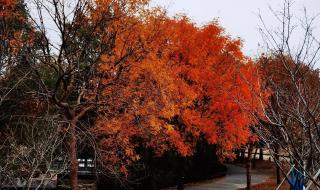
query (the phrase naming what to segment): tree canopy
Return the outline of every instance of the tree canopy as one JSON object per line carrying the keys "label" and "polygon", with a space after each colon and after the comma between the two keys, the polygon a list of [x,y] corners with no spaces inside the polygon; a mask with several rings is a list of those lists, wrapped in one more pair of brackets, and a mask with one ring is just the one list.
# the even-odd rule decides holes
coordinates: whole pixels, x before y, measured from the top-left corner
{"label": "tree canopy", "polygon": [[[197,141],[205,139],[209,144],[217,145],[220,158],[233,157],[233,151],[246,144],[252,135],[249,127],[257,122],[245,109],[259,110],[259,99],[252,93],[260,88],[258,69],[249,58],[242,54],[242,40],[229,37],[218,22],[214,21],[202,27],[198,27],[186,17],[169,18],[161,8],[148,8],[149,1],[145,0],[80,0],[75,3],[71,14],[67,14],[65,7],[70,6],[63,1],[51,0],[48,4],[35,0],[38,19],[27,13],[23,2],[12,0],[1,4],[2,8],[0,12],[1,24],[11,23],[10,27],[2,27],[1,40],[10,45],[1,46],[8,54],[17,55],[16,64],[11,67],[2,67],[1,72],[14,75],[19,71],[26,75],[16,75],[16,77],[3,77],[1,82],[18,82],[24,77],[23,87],[8,91],[17,102],[8,104],[20,104],[20,96],[28,97],[28,105],[17,116],[33,114],[32,117],[50,116],[60,122],[56,122],[58,133],[65,141],[70,162],[71,187],[77,190],[77,155],[82,142],[81,137],[85,136],[104,170],[114,175],[128,175],[127,166],[140,159],[142,155],[137,151],[139,147],[150,148],[159,156],[172,149],[183,156],[190,156],[194,152]],[[46,26],[50,19],[55,26],[59,39],[54,43],[50,38]],[[10,60],[2,56],[1,62],[9,66]],[[49,14],[49,20],[43,19],[43,14]],[[8,125],[7,120],[3,120],[4,124]]]}

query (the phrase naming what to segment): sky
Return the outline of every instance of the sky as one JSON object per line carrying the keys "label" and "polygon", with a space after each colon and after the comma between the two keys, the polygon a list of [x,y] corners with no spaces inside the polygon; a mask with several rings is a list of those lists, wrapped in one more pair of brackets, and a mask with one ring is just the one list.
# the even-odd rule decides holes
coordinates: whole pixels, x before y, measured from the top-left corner
{"label": "sky", "polygon": [[[277,23],[270,10],[270,6],[274,10],[279,11],[283,5],[283,0],[151,0],[152,6],[160,5],[166,8],[170,16],[183,13],[190,17],[192,21],[196,23],[200,26],[206,24],[214,19],[218,19],[222,27],[224,27],[227,34],[233,37],[240,37],[244,42],[243,50],[246,55],[253,56],[257,56],[262,49],[258,44],[262,45],[263,44],[261,36],[259,32],[258,27],[261,23],[258,16],[259,12],[269,27],[278,27],[280,23]],[[308,15],[314,16],[320,13],[320,0],[294,0],[292,9],[296,17],[299,18],[303,17],[304,13],[304,6],[307,10]],[[319,34],[318,37],[320,37],[320,19],[318,18],[315,22],[315,31]]]}

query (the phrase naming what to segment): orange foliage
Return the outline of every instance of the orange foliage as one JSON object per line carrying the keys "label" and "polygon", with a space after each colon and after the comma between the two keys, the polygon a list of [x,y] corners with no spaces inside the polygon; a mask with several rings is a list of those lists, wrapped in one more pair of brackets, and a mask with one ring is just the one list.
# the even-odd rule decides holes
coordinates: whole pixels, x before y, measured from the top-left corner
{"label": "orange foliage", "polygon": [[0,3],[1,8],[0,13],[0,17],[4,20],[10,20],[8,19],[15,20],[21,20],[23,19],[20,14],[15,11],[15,8],[17,4],[17,0],[2,0]]}
{"label": "orange foliage", "polygon": [[[135,149],[141,146],[153,148],[158,155],[172,148],[184,156],[192,155],[197,139],[204,136],[210,144],[218,144],[220,157],[232,156],[232,151],[247,143],[251,135],[249,126],[255,122],[245,109],[258,109],[258,101],[253,94],[251,89],[259,89],[258,73],[251,60],[244,56],[241,51],[241,41],[227,36],[217,22],[213,22],[201,28],[197,27],[186,18],[170,19],[158,15],[151,11],[142,11],[141,17],[131,16],[123,17],[115,22],[113,27],[106,29],[109,33],[117,28],[117,35],[113,49],[113,54],[101,54],[99,70],[103,74],[101,96],[106,106],[99,110],[99,116],[94,131],[98,136],[105,160],[114,165],[121,163],[125,165],[140,158]],[[125,60],[123,64],[118,65],[118,60]],[[97,89],[91,93],[97,93]]]}
{"label": "orange foliage", "polygon": [[30,39],[26,37],[27,33],[25,32],[27,19],[26,18],[26,13],[23,6],[24,6],[20,1],[14,0],[2,0],[0,3],[0,40],[2,43],[1,51],[4,52],[8,52],[8,54],[13,55],[17,55],[18,52],[23,45],[30,42]]}
{"label": "orange foliage", "polygon": [[170,60],[182,80],[190,86],[197,95],[191,108],[183,111],[181,115],[185,124],[189,126],[196,126],[206,138],[209,143],[216,144],[220,147],[221,156],[230,156],[233,149],[237,148],[246,143],[251,134],[249,128],[255,122],[252,118],[240,103],[246,102],[245,109],[258,109],[258,100],[252,92],[251,88],[258,90],[259,87],[257,70],[251,61],[242,54],[241,49],[241,41],[238,39],[234,40],[227,36],[217,22],[213,22],[199,29],[191,23],[184,17],[181,19],[168,21],[168,26],[171,46]]}
{"label": "orange foliage", "polygon": [[[128,174],[126,166],[141,158],[136,149],[140,147],[153,149],[158,156],[170,149],[174,149],[183,156],[191,155],[199,138],[203,137],[211,144],[217,144],[221,158],[232,157],[233,150],[247,143],[252,138],[249,126],[256,122],[248,113],[247,109],[257,113],[260,102],[253,93],[260,89],[258,72],[252,61],[243,55],[241,51],[241,40],[233,39],[226,35],[217,22],[213,22],[203,27],[197,27],[185,17],[174,19],[167,18],[163,11],[158,9],[147,9],[148,0],[95,0],[88,2],[88,9],[76,14],[76,22],[65,26],[71,30],[76,28],[73,40],[84,44],[71,45],[66,38],[66,43],[71,48],[63,51],[70,51],[75,60],[80,60],[83,52],[88,50],[91,54],[85,58],[94,62],[87,75],[94,75],[93,80],[82,82],[85,90],[74,88],[74,90],[85,94],[83,98],[79,96],[77,107],[86,104],[88,109],[97,108],[97,118],[93,131],[99,143],[100,153],[105,166],[110,166],[124,174]],[[15,11],[17,0],[5,0],[0,3],[0,17],[5,23],[16,22],[27,22],[20,12]],[[17,49],[28,39],[23,39],[24,31],[20,29],[11,30],[7,33],[0,33],[0,39],[9,41],[10,47]],[[81,113],[85,113],[86,109],[79,109]],[[89,38],[94,40],[81,40],[81,38]],[[18,53],[13,48],[10,52]],[[77,67],[82,67],[81,62]],[[72,77],[68,80],[76,80]]]}

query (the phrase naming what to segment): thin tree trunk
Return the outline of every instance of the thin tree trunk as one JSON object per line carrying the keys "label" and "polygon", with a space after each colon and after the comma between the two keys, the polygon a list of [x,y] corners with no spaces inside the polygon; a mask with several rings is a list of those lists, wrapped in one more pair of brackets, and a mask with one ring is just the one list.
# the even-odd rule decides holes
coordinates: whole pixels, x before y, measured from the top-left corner
{"label": "thin tree trunk", "polygon": [[[280,173],[280,169],[278,165],[276,163],[276,179],[278,186],[281,182]],[[275,151],[276,155],[275,153],[275,158],[278,162],[280,157],[279,154],[279,147],[280,146],[276,145]]]}
{"label": "thin tree trunk", "polygon": [[258,153],[258,148],[255,148],[255,151],[253,155],[252,167],[255,168],[256,166],[256,156]]}
{"label": "thin tree trunk", "polygon": [[235,152],[236,154],[236,160],[239,161],[240,160],[241,152],[238,148]]}
{"label": "thin tree trunk", "polygon": [[263,148],[260,148],[260,150],[259,154],[260,152],[259,156],[259,160],[263,160]]}
{"label": "thin tree trunk", "polygon": [[255,148],[254,156],[253,159],[256,160],[256,156],[258,153],[258,148]]}
{"label": "thin tree trunk", "polygon": [[246,149],[244,148],[245,149],[241,149],[241,160],[244,161],[245,161],[245,155]]}
{"label": "thin tree trunk", "polygon": [[73,120],[71,123],[70,130],[69,148],[70,160],[70,173],[71,189],[74,190],[78,190],[78,168],[77,151],[77,147],[76,128],[76,124],[77,122]]}
{"label": "thin tree trunk", "polygon": [[245,189],[250,190],[251,190],[251,157],[252,151],[252,147],[249,143],[248,150],[248,155],[246,167],[247,181],[247,188]]}

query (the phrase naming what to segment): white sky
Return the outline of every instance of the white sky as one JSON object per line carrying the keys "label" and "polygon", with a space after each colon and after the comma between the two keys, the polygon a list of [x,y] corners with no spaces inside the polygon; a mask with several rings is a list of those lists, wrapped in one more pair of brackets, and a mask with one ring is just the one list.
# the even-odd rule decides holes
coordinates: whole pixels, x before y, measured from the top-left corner
{"label": "white sky", "polygon": [[[258,30],[258,26],[260,23],[258,16],[259,11],[269,26],[279,26],[272,15],[269,7],[275,10],[280,10],[283,5],[283,0],[152,0],[152,5],[160,5],[166,7],[170,15],[172,16],[176,14],[183,13],[187,15],[195,22],[199,25],[202,25],[217,18],[221,24],[221,26],[225,28],[227,33],[234,37],[240,37],[244,42],[244,46],[243,50],[246,55],[255,56],[259,53],[258,43],[262,41]],[[299,17],[303,16],[303,10],[305,6],[309,15],[313,16],[320,13],[320,0],[295,0],[293,7],[294,14]],[[320,37],[320,19],[318,18],[315,23],[318,37]]]}

